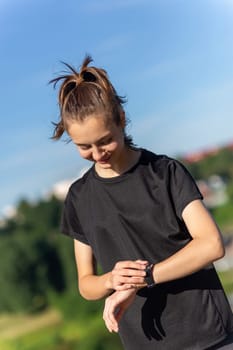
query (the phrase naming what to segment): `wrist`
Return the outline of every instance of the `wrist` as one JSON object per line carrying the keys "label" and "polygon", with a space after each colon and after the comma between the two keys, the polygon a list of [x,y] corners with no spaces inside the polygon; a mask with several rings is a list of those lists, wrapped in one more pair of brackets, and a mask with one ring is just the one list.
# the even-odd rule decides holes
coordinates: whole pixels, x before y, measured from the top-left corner
{"label": "wrist", "polygon": [[109,272],[105,274],[105,284],[104,284],[107,291],[111,292],[114,291],[112,278],[112,274],[113,273]]}
{"label": "wrist", "polygon": [[147,283],[142,283],[144,284],[139,284],[135,285],[134,289],[137,291],[139,291],[139,290],[144,288],[147,287]]}
{"label": "wrist", "polygon": [[149,264],[146,266],[145,273],[146,271],[145,281],[148,288],[151,288],[155,286],[156,284],[156,282],[154,278],[154,270],[155,264]]}

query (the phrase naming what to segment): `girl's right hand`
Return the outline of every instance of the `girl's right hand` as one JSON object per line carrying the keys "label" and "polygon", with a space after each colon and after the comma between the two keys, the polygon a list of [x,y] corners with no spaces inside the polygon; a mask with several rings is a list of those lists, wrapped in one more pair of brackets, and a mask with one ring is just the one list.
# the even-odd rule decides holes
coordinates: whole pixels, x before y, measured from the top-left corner
{"label": "girl's right hand", "polygon": [[113,269],[109,274],[108,284],[108,288],[120,291],[121,290],[126,290],[132,288],[139,288],[146,284],[144,278],[146,274],[145,271],[146,265],[147,267],[148,262],[143,260],[138,260],[136,261],[120,261],[116,263]]}
{"label": "girl's right hand", "polygon": [[125,312],[130,306],[134,301],[136,295],[136,291],[131,289],[131,290],[120,291],[116,291],[105,300],[105,305],[103,314],[103,318],[106,326],[110,333],[111,332],[118,332],[118,328],[119,322]]}

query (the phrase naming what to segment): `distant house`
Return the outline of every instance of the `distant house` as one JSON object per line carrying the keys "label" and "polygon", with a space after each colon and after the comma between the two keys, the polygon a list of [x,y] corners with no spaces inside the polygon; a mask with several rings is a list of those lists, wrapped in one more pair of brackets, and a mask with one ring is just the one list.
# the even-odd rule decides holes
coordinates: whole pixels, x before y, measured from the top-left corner
{"label": "distant house", "polygon": [[191,164],[202,160],[209,156],[212,156],[217,154],[223,149],[228,149],[233,150],[233,142],[230,142],[226,144],[227,145],[217,147],[217,146],[207,149],[199,151],[193,152],[187,154],[182,157],[187,163]]}
{"label": "distant house", "polygon": [[204,198],[204,201],[207,207],[211,208],[222,205],[226,203],[228,199],[226,191],[226,187],[225,183],[221,177],[217,175],[211,175],[207,181],[202,180],[198,180],[197,183],[198,187]]}
{"label": "distant house", "polygon": [[222,148],[215,147],[207,150],[206,150],[194,152],[188,154],[183,157],[183,159],[187,162],[191,164],[202,160],[209,156],[218,154],[218,153],[221,149]]}

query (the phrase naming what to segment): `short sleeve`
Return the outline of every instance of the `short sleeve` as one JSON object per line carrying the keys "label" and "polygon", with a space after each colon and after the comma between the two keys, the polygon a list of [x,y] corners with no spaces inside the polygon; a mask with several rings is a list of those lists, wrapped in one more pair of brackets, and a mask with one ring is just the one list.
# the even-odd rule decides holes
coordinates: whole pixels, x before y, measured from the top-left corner
{"label": "short sleeve", "polygon": [[184,209],[188,204],[194,200],[199,199],[203,199],[201,192],[200,192],[196,183],[192,176],[189,172],[181,163],[176,160],[172,160],[169,164],[169,186],[172,199],[177,216],[182,220],[182,213]]}
{"label": "short sleeve", "polygon": [[60,228],[62,233],[69,236],[74,239],[81,241],[81,242],[89,245],[87,238],[86,238],[80,223],[78,216],[77,203],[76,203],[71,191],[69,191],[64,203],[61,219],[61,223]]}

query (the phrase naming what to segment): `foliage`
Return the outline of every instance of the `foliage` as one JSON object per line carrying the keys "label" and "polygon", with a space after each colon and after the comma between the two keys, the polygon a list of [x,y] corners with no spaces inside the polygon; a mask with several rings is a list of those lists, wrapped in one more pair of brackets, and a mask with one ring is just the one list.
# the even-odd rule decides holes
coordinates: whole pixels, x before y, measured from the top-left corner
{"label": "foliage", "polygon": [[233,219],[232,215],[233,211],[233,201],[228,201],[228,202],[221,206],[216,207],[211,209],[211,212],[222,231],[226,233],[226,232],[231,231],[233,230]]}
{"label": "foliage", "polygon": [[[12,320],[16,312],[34,313],[50,307],[60,312],[62,319],[59,323],[11,340],[0,340],[0,348],[7,350],[38,350],[42,348],[49,350],[74,350],[78,349],[109,350],[118,350],[122,348],[118,335],[109,334],[104,325],[102,318],[103,301],[93,302],[83,300],[78,292],[77,275],[75,266],[72,240],[66,238],[59,233],[59,225],[63,203],[53,196],[45,200],[41,200],[36,203],[31,203],[23,199],[18,206],[16,216],[6,221],[4,226],[0,228],[0,253],[1,257],[0,274],[0,312],[12,312]],[[211,175],[216,174],[222,176],[226,182],[229,201],[224,205],[212,209],[212,213],[221,227],[233,227],[233,154],[231,150],[223,149],[218,154],[212,155],[198,162],[189,164],[182,160],[196,179],[206,179]],[[233,292],[232,271],[220,274],[220,278],[228,294]]]}
{"label": "foliage", "polygon": [[28,335],[19,336],[11,340],[0,341],[0,347],[8,350],[38,350],[42,348],[50,350],[74,350],[78,349],[113,350],[119,350],[121,346],[118,336],[109,334],[104,325],[102,318],[103,301],[95,302],[86,301],[79,295],[77,287],[77,275],[75,266],[72,240],[62,236],[59,232],[59,226],[62,204],[57,198],[53,197],[33,204],[23,200],[19,203],[16,217],[7,221],[0,231],[0,251],[2,262],[0,266],[0,312],[11,312],[14,328],[17,327],[15,313],[37,312],[50,306],[60,311],[62,318],[62,323],[53,325],[34,332],[29,331]]}
{"label": "foliage", "polygon": [[227,192],[229,197],[229,201],[233,202],[233,178],[232,181],[230,181],[227,187]]}
{"label": "foliage", "polygon": [[213,175],[217,175],[221,177],[224,181],[226,185],[226,191],[228,199],[227,202],[219,206],[210,209],[216,221],[222,230],[224,232],[228,232],[233,230],[233,218],[232,214],[233,210],[233,150],[230,148],[222,148],[217,152],[202,159],[196,162],[189,163],[185,159],[181,158],[179,159],[187,168],[196,180],[207,180]]}
{"label": "foliage", "polygon": [[80,350],[78,349],[87,350],[120,350],[122,347],[118,335],[109,333],[103,325],[103,322],[99,314],[97,315],[93,315],[89,314],[89,319],[84,321],[79,319],[63,320],[58,324],[52,324],[48,327],[44,327],[34,332],[29,332],[25,335],[10,338],[0,339],[0,348],[6,350],[38,350],[42,349],[51,350]]}
{"label": "foliage", "polygon": [[233,180],[233,153],[232,149],[228,148],[223,148],[216,153],[204,158],[197,162],[189,163],[185,159],[181,158],[181,160],[193,175],[195,179],[202,179],[207,180],[211,175],[216,174],[220,176],[228,182]]}
{"label": "foliage", "polygon": [[1,286],[0,293],[0,311],[37,311],[47,306],[48,300],[48,293],[50,289],[60,292],[66,289],[66,283],[64,275],[63,266],[60,256],[58,242],[55,237],[58,235],[58,227],[61,205],[59,201],[53,198],[49,201],[42,201],[35,205],[32,205],[25,201],[21,202],[18,207],[17,216],[6,223],[6,226],[1,229],[0,242],[1,265],[0,266],[0,282]]}
{"label": "foliage", "polygon": [[224,286],[224,289],[227,294],[232,295],[233,293],[233,278],[232,280],[233,273],[233,269],[229,269],[231,270],[223,271],[219,272],[219,277],[221,281]]}

